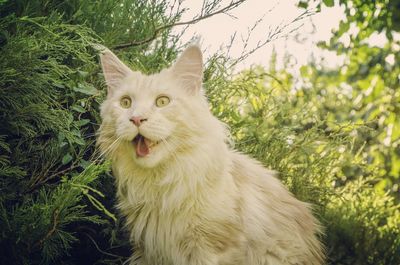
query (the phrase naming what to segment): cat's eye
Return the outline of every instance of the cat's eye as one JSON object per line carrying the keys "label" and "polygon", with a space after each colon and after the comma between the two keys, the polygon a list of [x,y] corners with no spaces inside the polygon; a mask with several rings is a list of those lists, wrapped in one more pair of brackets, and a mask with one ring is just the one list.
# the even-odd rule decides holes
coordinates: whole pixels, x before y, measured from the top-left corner
{"label": "cat's eye", "polygon": [[130,97],[129,96],[125,96],[121,98],[120,103],[121,107],[126,108],[130,108],[132,103],[132,101]]}
{"label": "cat's eye", "polygon": [[170,98],[166,96],[160,96],[156,99],[156,103],[155,101],[157,107],[163,107],[169,104],[170,102]]}

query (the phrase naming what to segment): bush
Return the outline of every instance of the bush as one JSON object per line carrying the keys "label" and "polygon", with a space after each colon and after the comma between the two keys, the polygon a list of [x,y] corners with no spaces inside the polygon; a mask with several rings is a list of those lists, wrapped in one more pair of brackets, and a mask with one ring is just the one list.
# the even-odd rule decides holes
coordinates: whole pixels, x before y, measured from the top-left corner
{"label": "bush", "polygon": [[[139,39],[152,35],[151,26],[171,22],[177,18],[164,16],[167,5],[163,2],[146,3],[139,1],[123,1],[120,6],[111,1],[99,1],[95,3],[84,1],[0,1],[0,114],[0,170],[1,180],[0,210],[1,230],[0,243],[2,264],[54,264],[61,260],[75,262],[80,261],[87,264],[111,258],[116,262],[125,258],[116,254],[127,252],[128,245],[124,237],[119,237],[119,224],[113,214],[113,187],[108,165],[101,160],[100,155],[94,150],[96,132],[99,125],[99,104],[104,96],[104,87],[95,47],[97,43],[112,45],[132,40],[133,36]],[[145,52],[150,45],[129,48],[124,52],[125,56],[134,56],[134,68],[155,71],[169,63],[175,56],[174,42],[166,42],[167,34],[163,33],[150,52]],[[114,255],[101,251],[99,247],[109,248],[111,244],[123,244],[122,248],[114,250]],[[129,15],[137,18],[134,23],[125,17]],[[135,32],[126,32],[129,27],[135,28]]]}

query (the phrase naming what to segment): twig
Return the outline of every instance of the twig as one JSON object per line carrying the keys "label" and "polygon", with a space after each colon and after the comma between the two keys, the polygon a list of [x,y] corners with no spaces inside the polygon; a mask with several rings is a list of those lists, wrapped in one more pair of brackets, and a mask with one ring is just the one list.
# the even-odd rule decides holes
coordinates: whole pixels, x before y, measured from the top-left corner
{"label": "twig", "polygon": [[[289,28],[291,24],[297,23],[315,14],[315,10],[305,10],[305,11],[288,23],[278,25],[273,29],[268,32],[267,37],[264,41],[258,41],[256,46],[246,52],[247,43],[250,37],[251,33],[262,19],[256,21],[255,25],[248,31],[248,35],[245,41],[244,39],[243,41],[245,44],[242,53],[239,57],[235,59],[231,66],[232,67],[245,59],[259,49],[271,42],[283,37],[287,36],[296,31],[304,25],[302,24],[298,25],[293,28]],[[287,31],[286,33],[283,31]]]}
{"label": "twig", "polygon": [[172,23],[156,28],[153,33],[149,38],[139,41],[134,41],[127,43],[117,45],[113,47],[111,47],[115,50],[117,50],[122,49],[134,46],[139,46],[150,42],[156,39],[162,31],[178,26],[195,24],[202,20],[207,19],[218,14],[226,13],[227,12],[237,7],[247,0],[239,0],[237,1],[233,1],[228,5],[214,12],[203,14],[188,21],[173,23]]}
{"label": "twig", "polygon": [[33,190],[50,180],[61,175],[62,175],[67,172],[77,168],[81,166],[75,163],[77,162],[75,160],[70,166],[60,171],[57,171],[49,176],[42,178],[37,179],[26,189],[25,193],[31,192]]}
{"label": "twig", "polygon": [[62,175],[67,172],[77,168],[81,166],[79,165],[77,165],[75,160],[69,167],[63,170],[56,172],[44,179],[44,181],[37,183],[39,184],[46,182],[51,179],[58,176]]}
{"label": "twig", "polygon": [[120,259],[126,259],[130,257],[121,256],[110,253],[105,251],[101,249],[100,248],[96,242],[89,234],[85,233],[84,233],[92,242],[97,250],[101,253],[105,255],[106,255]]}
{"label": "twig", "polygon": [[262,78],[266,76],[271,78],[277,82],[280,86],[283,86],[283,82],[277,78],[277,77],[272,74],[266,72],[262,72],[264,73],[257,74],[254,76],[248,75],[247,80],[247,81],[251,79],[249,78],[256,78],[254,79],[258,78],[258,79]]}
{"label": "twig", "polygon": [[41,246],[47,239],[53,235],[57,228],[58,222],[59,211],[57,208],[53,213],[53,223],[52,227],[46,234],[43,238],[38,241],[33,245],[33,249],[34,249]]}

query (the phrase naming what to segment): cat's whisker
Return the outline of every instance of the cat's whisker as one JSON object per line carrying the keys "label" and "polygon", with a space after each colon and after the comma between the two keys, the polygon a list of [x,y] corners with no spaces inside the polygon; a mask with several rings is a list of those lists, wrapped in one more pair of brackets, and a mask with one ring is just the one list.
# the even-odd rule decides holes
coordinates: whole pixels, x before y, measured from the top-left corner
{"label": "cat's whisker", "polygon": [[169,153],[174,158],[175,162],[178,162],[177,155],[176,157],[176,152],[174,151],[175,149],[170,142],[165,139],[167,138],[159,138],[161,139],[157,141],[161,143],[162,143],[164,147]]}
{"label": "cat's whisker", "polygon": [[115,150],[118,146],[118,144],[122,137],[120,136],[119,135],[110,145],[109,144],[107,148],[102,151],[99,148],[98,150],[102,153],[97,154],[93,154],[98,156],[93,160],[96,161],[100,159],[104,158],[104,156],[108,155],[114,152]]}
{"label": "cat's whisker", "polygon": [[[84,172],[88,170],[99,162],[102,157],[107,150],[118,141],[121,139],[119,138],[117,138],[105,151],[96,158],[92,160],[91,161],[89,165],[81,172],[78,174],[77,178],[78,178],[84,174]],[[92,157],[95,156],[96,153],[98,149],[96,149],[92,155]]]}
{"label": "cat's whisker", "polygon": [[166,135],[168,132],[168,130],[164,127],[160,125],[152,124],[151,125],[147,125],[147,130],[150,131],[156,132],[161,135]]}
{"label": "cat's whisker", "polygon": [[109,155],[115,151],[115,150],[118,146],[118,144],[122,137],[118,137],[109,147],[108,149],[104,150],[105,151],[101,153],[100,156],[101,157],[108,155]]}
{"label": "cat's whisker", "polygon": [[165,140],[167,139],[161,139],[161,140],[165,147],[173,158],[174,158],[175,162],[178,162],[179,161],[175,151],[171,144],[167,141]]}
{"label": "cat's whisker", "polygon": [[[169,154],[173,160],[174,160],[175,164],[174,166],[179,168],[181,171],[182,167],[180,163],[179,164],[179,159],[174,147],[165,139],[161,139],[162,142],[165,148],[168,150]],[[170,181],[171,180],[167,181],[166,179],[163,179],[160,184],[167,184],[165,183]]]}

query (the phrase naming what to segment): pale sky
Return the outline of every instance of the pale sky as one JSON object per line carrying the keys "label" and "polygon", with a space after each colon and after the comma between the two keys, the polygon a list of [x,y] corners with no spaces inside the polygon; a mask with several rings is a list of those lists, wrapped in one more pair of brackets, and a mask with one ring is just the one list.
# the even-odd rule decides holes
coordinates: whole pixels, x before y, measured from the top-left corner
{"label": "pale sky", "polygon": [[[298,0],[247,0],[246,2],[230,13],[237,18],[222,14],[215,16],[191,26],[183,35],[182,42],[186,43],[194,36],[200,36],[202,48],[206,50],[205,55],[206,58],[220,48],[227,53],[226,45],[230,43],[231,36],[237,31],[237,38],[231,50],[230,55],[234,57],[239,57],[243,48],[243,43],[240,36],[246,37],[248,29],[253,26],[256,21],[264,16],[263,20],[252,33],[249,43],[248,50],[257,45],[258,40],[265,40],[270,28],[273,28],[282,23],[287,24],[301,14],[305,10],[297,8]],[[296,32],[292,33],[287,37],[276,40],[269,43],[246,59],[238,68],[243,69],[255,64],[260,64],[267,67],[274,46],[278,54],[278,63],[282,63],[283,56],[287,53],[292,56],[291,62],[295,66],[300,66],[306,64],[312,55],[319,61],[325,57],[325,64],[329,66],[336,66],[341,64],[342,59],[337,57],[334,53],[319,49],[316,45],[317,42],[323,40],[329,40],[332,29],[338,27],[340,20],[344,18],[344,8],[340,7],[326,8],[323,7],[321,12],[294,24],[287,31],[303,24]],[[183,6],[189,8],[183,17],[181,21],[189,20],[200,11],[203,0],[187,0],[183,2]],[[230,0],[221,2],[227,4]]]}

